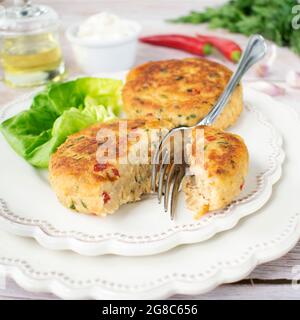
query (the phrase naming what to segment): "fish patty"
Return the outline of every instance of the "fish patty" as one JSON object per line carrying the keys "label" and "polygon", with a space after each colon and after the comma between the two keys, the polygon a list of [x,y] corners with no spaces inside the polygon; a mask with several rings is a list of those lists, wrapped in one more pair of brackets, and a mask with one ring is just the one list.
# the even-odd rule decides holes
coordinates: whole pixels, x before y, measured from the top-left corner
{"label": "fish patty", "polygon": [[[136,120],[116,120],[110,123],[103,123],[95,125],[70,136],[51,157],[49,169],[50,182],[59,199],[64,206],[80,212],[102,216],[113,213],[123,204],[139,200],[143,194],[150,192],[151,168],[151,163],[149,159],[155,147],[156,138],[161,134],[165,134],[173,125],[167,121],[149,120],[134,119]],[[208,211],[220,209],[229,204],[240,191],[247,172],[248,164],[248,154],[247,149],[241,137],[215,128],[202,126],[197,128],[202,130],[203,134],[204,163],[190,163],[190,174],[185,177],[183,183],[187,206],[199,216]],[[125,123],[128,129],[126,137],[120,134],[120,125]],[[140,158],[135,162],[134,156],[141,150],[145,151],[145,158]],[[107,152],[99,154],[99,147],[107,145]],[[191,155],[194,154],[194,144],[191,144]],[[115,154],[108,151],[116,150]],[[113,143],[112,136],[116,138]],[[193,134],[197,131],[193,129]]]}
{"label": "fish patty", "polygon": [[[225,66],[212,61],[200,58],[189,58],[180,60],[170,60],[151,62],[146,63],[131,70],[128,75],[122,93],[124,106],[124,110],[129,118],[136,118],[153,117],[159,119],[165,119],[171,121],[174,127],[181,125],[185,125],[190,126],[194,125],[204,118],[212,108],[223,91],[232,74],[232,72]],[[242,88],[240,83],[233,93],[226,106],[213,125],[220,129],[225,129],[235,123],[243,109]]]}
{"label": "fish patty", "polygon": [[[116,120],[109,123],[100,123],[72,135],[60,146],[50,159],[49,172],[50,182],[59,199],[64,206],[80,212],[103,216],[115,212],[122,204],[139,200],[142,194],[150,192],[150,181],[151,167],[149,158],[148,145],[153,128],[158,136],[162,131],[166,133],[171,124],[165,121],[147,120],[136,120]],[[134,162],[136,154],[139,150],[139,146],[146,146],[147,152],[142,164],[138,161]],[[120,124],[127,127],[127,132],[126,136],[122,134]],[[99,153],[101,145],[104,152]]]}

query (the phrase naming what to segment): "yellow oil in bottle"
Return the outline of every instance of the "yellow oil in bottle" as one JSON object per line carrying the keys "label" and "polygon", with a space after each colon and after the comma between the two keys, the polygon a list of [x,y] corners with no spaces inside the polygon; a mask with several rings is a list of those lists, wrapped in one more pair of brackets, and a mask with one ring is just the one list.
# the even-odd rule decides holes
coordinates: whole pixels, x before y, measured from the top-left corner
{"label": "yellow oil in bottle", "polygon": [[3,39],[1,51],[1,58],[4,71],[4,80],[8,83],[14,86],[32,86],[47,83],[45,82],[59,80],[64,73],[64,66],[61,51],[57,40],[54,33],[41,33],[43,34],[27,35],[21,35]]}

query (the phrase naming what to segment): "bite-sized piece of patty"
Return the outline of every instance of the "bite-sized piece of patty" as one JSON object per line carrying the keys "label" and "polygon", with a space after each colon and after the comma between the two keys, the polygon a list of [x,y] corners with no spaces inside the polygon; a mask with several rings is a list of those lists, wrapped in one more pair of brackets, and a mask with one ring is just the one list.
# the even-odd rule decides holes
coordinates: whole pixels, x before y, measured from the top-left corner
{"label": "bite-sized piece of patty", "polygon": [[[248,170],[249,157],[247,148],[243,140],[240,136],[222,131],[211,127],[198,126],[199,129],[204,128],[203,140],[204,148],[202,155],[201,161],[191,162],[189,170],[189,175],[185,177],[183,184],[183,190],[185,194],[186,203],[189,209],[196,213],[196,218],[200,217],[207,212],[222,209],[232,202],[232,201],[242,190]],[[195,156],[195,142],[192,149]]]}
{"label": "bite-sized piece of patty", "polygon": [[[62,204],[71,209],[81,212],[104,216],[115,212],[122,204],[139,200],[142,194],[150,193],[150,182],[151,166],[148,161],[150,142],[150,134],[153,134],[152,129],[156,129],[158,135],[162,128],[170,128],[171,124],[165,121],[151,120],[121,120],[108,123],[100,123],[70,136],[51,157],[49,168],[49,176],[51,184]],[[140,146],[145,146],[146,154],[143,163],[138,163],[134,158],[139,155]],[[120,123],[127,124],[127,137],[120,130]],[[103,150],[100,152],[101,145]],[[114,157],[114,149],[116,152]]]}
{"label": "bite-sized piece of patty", "polygon": [[[232,72],[225,66],[212,61],[200,58],[188,58],[181,60],[173,60],[159,61],[146,63],[131,70],[128,75],[123,91],[123,96],[124,110],[129,118],[137,118],[152,117],[171,121],[174,127],[181,125],[194,125],[200,120],[204,118],[212,108],[223,91],[232,74]],[[222,113],[216,120],[213,126],[222,129],[224,129],[235,123],[243,108],[242,89],[241,85],[238,85]]]}

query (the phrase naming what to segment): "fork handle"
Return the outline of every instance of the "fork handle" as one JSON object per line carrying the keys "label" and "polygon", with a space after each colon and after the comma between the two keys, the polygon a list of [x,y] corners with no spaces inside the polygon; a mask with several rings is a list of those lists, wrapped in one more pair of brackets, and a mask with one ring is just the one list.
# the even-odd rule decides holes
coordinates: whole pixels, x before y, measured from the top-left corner
{"label": "fork handle", "polygon": [[215,105],[212,110],[208,113],[206,117],[200,121],[197,125],[211,125],[218,116],[222,111],[227,102],[231,95],[234,90],[239,83],[242,77],[248,70],[248,69],[258,61],[263,58],[266,53],[267,49],[266,43],[264,39],[261,35],[252,35],[249,40],[246,48],[241,58],[236,70],[229,81],[223,92],[217,101]]}

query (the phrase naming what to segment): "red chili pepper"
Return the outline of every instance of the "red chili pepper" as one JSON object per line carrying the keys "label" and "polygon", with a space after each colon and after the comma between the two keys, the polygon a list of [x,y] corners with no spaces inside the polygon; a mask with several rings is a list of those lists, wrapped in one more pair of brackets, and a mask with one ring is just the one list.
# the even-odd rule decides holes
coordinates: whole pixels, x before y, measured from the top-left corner
{"label": "red chili pepper", "polygon": [[161,46],[169,47],[181,50],[197,55],[204,56],[210,54],[212,51],[212,46],[208,41],[204,41],[195,37],[188,36],[176,34],[169,34],[165,35],[157,35],[153,36],[141,37],[139,40],[142,42],[154,45]]}
{"label": "red chili pepper", "polygon": [[233,62],[238,62],[241,56],[242,52],[242,50],[240,46],[235,42],[231,40],[213,36],[208,36],[197,34],[197,38],[203,41],[210,43],[217,49],[228,59]]}

